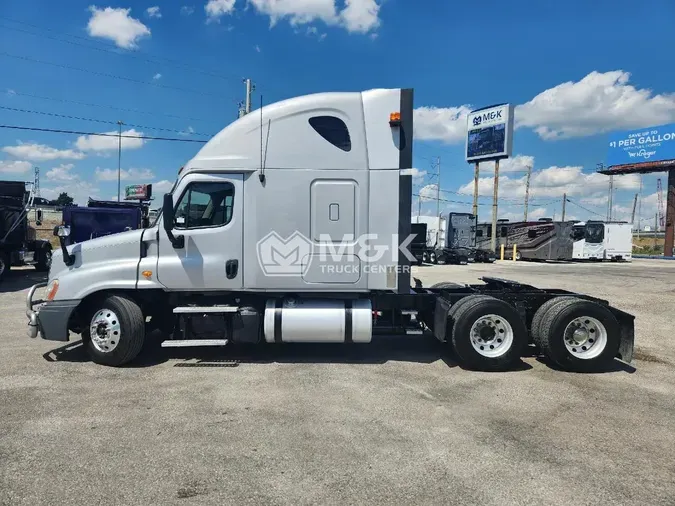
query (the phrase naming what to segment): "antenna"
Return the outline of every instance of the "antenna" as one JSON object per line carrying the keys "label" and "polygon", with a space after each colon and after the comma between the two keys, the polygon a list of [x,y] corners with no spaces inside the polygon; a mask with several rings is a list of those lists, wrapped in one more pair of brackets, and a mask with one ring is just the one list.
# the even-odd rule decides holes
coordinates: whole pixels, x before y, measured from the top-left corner
{"label": "antenna", "polygon": [[261,170],[259,174],[259,179],[262,184],[265,180],[264,170],[263,159],[263,97],[261,93],[260,100],[260,166]]}

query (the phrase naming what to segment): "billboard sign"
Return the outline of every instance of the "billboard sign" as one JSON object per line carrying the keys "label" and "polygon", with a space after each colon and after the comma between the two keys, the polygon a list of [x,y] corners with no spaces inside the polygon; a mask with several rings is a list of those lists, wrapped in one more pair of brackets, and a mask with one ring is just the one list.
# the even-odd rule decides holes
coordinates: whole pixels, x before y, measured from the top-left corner
{"label": "billboard sign", "polygon": [[675,123],[654,127],[614,133],[609,137],[606,167],[618,165],[660,162],[666,160],[675,160]]}
{"label": "billboard sign", "polygon": [[514,117],[512,104],[501,104],[476,110],[468,114],[467,123],[466,162],[474,162],[511,157],[512,145],[513,123]]}
{"label": "billboard sign", "polygon": [[152,195],[152,184],[138,184],[136,185],[130,185],[125,187],[125,200],[149,200]]}

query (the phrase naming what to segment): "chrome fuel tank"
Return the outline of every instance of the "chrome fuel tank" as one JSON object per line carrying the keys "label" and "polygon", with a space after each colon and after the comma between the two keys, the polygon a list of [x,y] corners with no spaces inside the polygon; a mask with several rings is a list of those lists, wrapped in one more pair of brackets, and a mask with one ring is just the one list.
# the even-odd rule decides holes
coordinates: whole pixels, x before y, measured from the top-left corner
{"label": "chrome fuel tank", "polygon": [[371,341],[372,329],[372,308],[370,300],[365,299],[345,300],[321,299],[269,299],[266,304],[264,319],[264,332],[265,340],[270,343],[279,342],[336,343],[349,342],[366,343]]}

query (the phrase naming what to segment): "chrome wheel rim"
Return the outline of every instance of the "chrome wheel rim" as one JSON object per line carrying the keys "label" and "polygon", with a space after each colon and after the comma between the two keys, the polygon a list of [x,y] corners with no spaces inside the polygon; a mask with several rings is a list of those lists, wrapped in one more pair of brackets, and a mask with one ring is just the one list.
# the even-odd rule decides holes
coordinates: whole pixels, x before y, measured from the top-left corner
{"label": "chrome wheel rim", "polygon": [[472,326],[470,332],[471,343],[475,351],[481,355],[488,358],[496,358],[501,356],[508,352],[512,346],[514,339],[514,332],[509,322],[501,316],[494,314],[488,314],[480,317]]}
{"label": "chrome wheel rim", "polygon": [[45,252],[45,264],[48,269],[51,267],[52,259],[52,252],[49,250]]}
{"label": "chrome wheel rim", "polygon": [[121,329],[118,316],[112,311],[108,309],[101,309],[95,313],[90,324],[90,334],[92,343],[97,350],[102,353],[110,353],[118,346],[121,335]]}
{"label": "chrome wheel rim", "polygon": [[597,357],[606,349],[608,338],[606,327],[597,319],[589,316],[581,316],[572,320],[566,327],[564,333],[564,339],[565,345],[569,353],[578,358],[583,359],[592,359]]}

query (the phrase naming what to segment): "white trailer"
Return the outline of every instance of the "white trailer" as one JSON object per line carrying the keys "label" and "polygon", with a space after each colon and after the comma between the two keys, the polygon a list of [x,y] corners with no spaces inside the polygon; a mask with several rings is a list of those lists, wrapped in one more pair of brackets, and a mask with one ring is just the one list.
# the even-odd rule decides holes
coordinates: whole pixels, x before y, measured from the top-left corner
{"label": "white trailer", "polygon": [[[325,93],[299,97],[269,105],[237,120],[214,137],[182,168],[172,190],[164,198],[161,215],[149,228],[120,233],[66,247],[67,226],[58,229],[62,247],[54,255],[47,283],[34,285],[26,296],[29,336],[66,342],[72,333],[80,335],[89,354],[95,362],[115,367],[132,361],[141,350],[147,332],[156,328],[165,334],[164,347],[222,346],[230,342],[267,346],[290,342],[369,343],[374,335],[429,333],[448,345],[464,366],[485,371],[512,368],[531,342],[559,367],[587,371],[605,368],[616,357],[630,363],[633,355],[634,317],[597,298],[560,290],[543,289],[495,278],[482,278],[483,283],[468,285],[443,283],[427,288],[411,276],[409,244],[411,224],[412,178],[403,172],[412,167],[413,90],[381,89],[354,93]],[[44,299],[36,299],[37,289],[45,288]]]}

